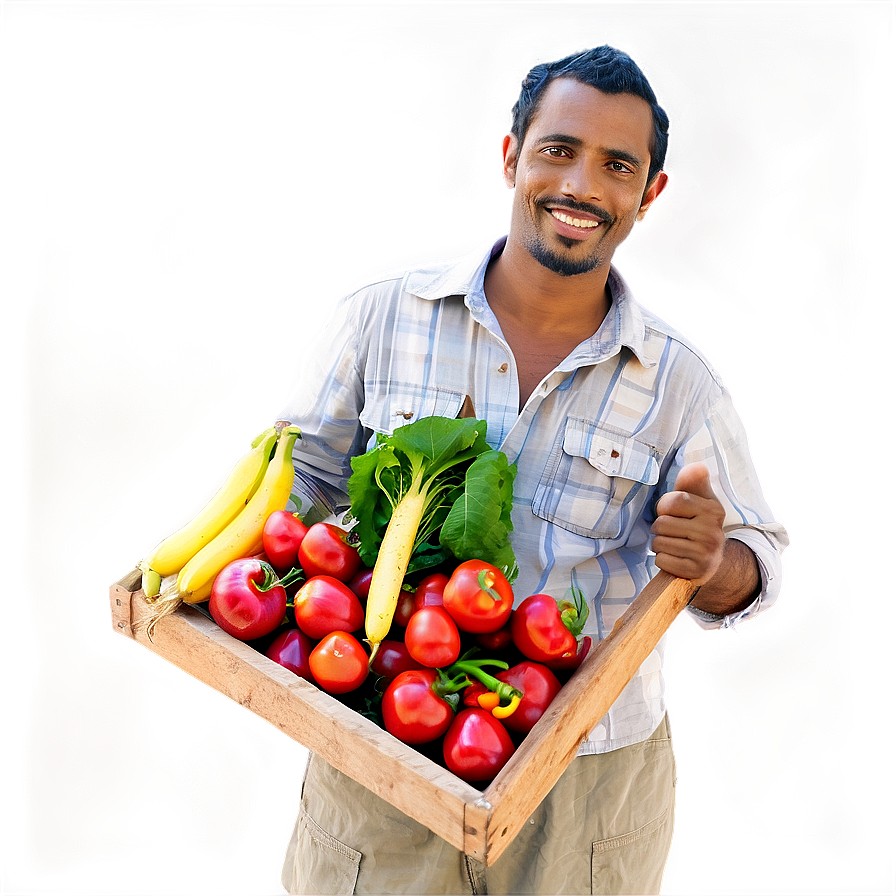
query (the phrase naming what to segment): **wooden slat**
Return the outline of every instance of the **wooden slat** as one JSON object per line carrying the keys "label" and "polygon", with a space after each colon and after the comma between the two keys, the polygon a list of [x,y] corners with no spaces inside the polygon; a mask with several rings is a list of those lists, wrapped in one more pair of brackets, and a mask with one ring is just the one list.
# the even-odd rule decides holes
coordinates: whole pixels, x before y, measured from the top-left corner
{"label": "wooden slat", "polygon": [[109,588],[113,627],[261,717],[465,853],[490,866],[500,856],[576,754],[582,739],[601,719],[696,590],[690,582],[659,573],[632,604],[610,635],[597,645],[491,785],[481,793],[330,696],[224,632],[197,609],[185,605],[158,623],[151,642],[144,627],[152,611],[140,591],[140,574],[136,570]]}
{"label": "wooden slat", "polygon": [[488,865],[488,841],[493,807],[486,797],[477,791],[475,799],[466,803],[465,808],[462,852]]}
{"label": "wooden slat", "polygon": [[270,722],[303,746],[325,758],[327,762],[421,823],[459,849],[471,848],[485,855],[486,825],[477,819],[480,829],[474,836],[466,831],[467,805],[474,806],[481,793],[395,738],[358,713],[239,640],[232,638],[196,609],[185,605],[156,624],[151,642],[144,628],[152,610],[141,593],[129,593],[126,586],[134,584],[127,578],[110,589],[114,627],[183,670]]}
{"label": "wooden slat", "polygon": [[597,644],[483,795],[494,808],[489,824],[486,851],[487,864],[493,863],[525,823],[575,756],[583,739],[606,713],[696,590],[690,582],[660,572],[639,595],[607,637]]}

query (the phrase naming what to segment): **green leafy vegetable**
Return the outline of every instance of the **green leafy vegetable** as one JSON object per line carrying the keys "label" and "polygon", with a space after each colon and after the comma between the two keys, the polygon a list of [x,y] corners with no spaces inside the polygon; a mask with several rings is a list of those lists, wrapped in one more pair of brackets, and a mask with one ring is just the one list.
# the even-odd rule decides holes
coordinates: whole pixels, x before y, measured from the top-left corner
{"label": "green leafy vegetable", "polygon": [[414,536],[414,544],[407,573],[437,565],[448,558],[485,560],[503,570],[511,582],[518,568],[510,545],[512,490],[516,470],[503,453],[488,446],[485,437],[487,424],[484,420],[426,417],[398,428],[391,436],[378,435],[376,444],[365,454],[353,459],[348,491],[362,558],[368,566],[374,565],[387,526],[398,504],[410,495],[425,495],[424,511]]}
{"label": "green leafy vegetable", "polygon": [[512,489],[516,469],[501,452],[491,448],[486,441],[486,421],[467,418],[426,417],[398,428],[391,436],[378,435],[375,445],[366,453],[353,459],[348,491],[362,560],[374,570],[367,607],[366,634],[374,649],[388,630],[404,575],[436,565],[449,558],[486,560],[501,569],[512,582],[518,570],[510,542]]}

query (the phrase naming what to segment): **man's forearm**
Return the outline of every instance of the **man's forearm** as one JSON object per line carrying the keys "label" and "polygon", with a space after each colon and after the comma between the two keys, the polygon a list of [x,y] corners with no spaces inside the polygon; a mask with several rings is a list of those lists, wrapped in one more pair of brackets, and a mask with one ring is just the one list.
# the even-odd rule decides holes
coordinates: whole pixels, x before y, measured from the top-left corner
{"label": "man's forearm", "polygon": [[758,593],[761,584],[758,563],[754,554],[744,543],[734,539],[728,539],[725,544],[722,563],[711,579],[702,586],[693,601],[692,606],[715,615],[723,616],[743,610],[752,603]]}

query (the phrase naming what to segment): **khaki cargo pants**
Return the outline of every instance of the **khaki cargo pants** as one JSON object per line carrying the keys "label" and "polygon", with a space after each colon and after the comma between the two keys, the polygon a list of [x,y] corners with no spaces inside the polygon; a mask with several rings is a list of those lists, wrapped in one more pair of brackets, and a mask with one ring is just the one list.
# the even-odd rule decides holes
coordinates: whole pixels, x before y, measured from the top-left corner
{"label": "khaki cargo pants", "polygon": [[460,851],[312,754],[303,787],[300,812],[284,862],[282,881],[288,892],[298,894],[507,894],[658,893],[672,835],[676,771],[668,723],[665,719],[648,741],[605,754],[577,757],[504,853],[488,868]]}

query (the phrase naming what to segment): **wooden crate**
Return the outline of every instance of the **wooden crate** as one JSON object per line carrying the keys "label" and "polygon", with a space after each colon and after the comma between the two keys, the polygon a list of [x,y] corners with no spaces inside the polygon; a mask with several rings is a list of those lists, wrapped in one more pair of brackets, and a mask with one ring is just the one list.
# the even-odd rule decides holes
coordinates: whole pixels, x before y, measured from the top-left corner
{"label": "wooden crate", "polygon": [[640,594],[610,634],[593,649],[495,780],[482,792],[380,729],[377,725],[242,642],[224,633],[209,617],[187,604],[159,622],[150,641],[144,626],[152,611],[140,590],[140,573],[136,570],[110,587],[113,628],[249,709],[465,853],[489,865],[497,859],[573,759],[583,738],[601,719],[696,590],[690,582],[659,573]]}

